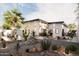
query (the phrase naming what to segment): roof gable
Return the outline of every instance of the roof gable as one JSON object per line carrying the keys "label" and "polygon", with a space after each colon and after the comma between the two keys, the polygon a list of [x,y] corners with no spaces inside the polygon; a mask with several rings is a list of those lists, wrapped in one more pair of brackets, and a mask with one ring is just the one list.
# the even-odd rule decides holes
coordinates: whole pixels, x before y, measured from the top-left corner
{"label": "roof gable", "polygon": [[49,23],[45,21],[40,19],[32,19],[34,20],[23,21],[23,23],[32,22],[36,21],[40,21],[44,23]]}

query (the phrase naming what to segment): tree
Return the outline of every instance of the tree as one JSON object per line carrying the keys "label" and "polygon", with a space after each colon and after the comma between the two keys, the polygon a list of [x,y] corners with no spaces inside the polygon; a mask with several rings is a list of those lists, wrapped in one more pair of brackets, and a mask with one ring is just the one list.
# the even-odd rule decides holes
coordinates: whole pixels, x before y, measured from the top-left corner
{"label": "tree", "polygon": [[73,22],[72,24],[69,24],[68,27],[70,31],[75,30],[76,26]]}
{"label": "tree", "polygon": [[69,31],[67,34],[67,37],[68,35],[71,39],[76,36],[76,28],[75,30],[76,26],[73,22],[73,24],[70,24],[68,25]]}
{"label": "tree", "polygon": [[20,28],[23,20],[25,19],[23,18],[21,13],[16,9],[14,9],[12,10],[7,11],[3,14],[4,18],[4,21],[5,19],[3,26],[4,29],[12,29],[12,27]]}
{"label": "tree", "polygon": [[67,37],[68,35],[71,39],[72,38],[76,36],[76,30],[71,30],[73,31],[69,31],[67,34]]}

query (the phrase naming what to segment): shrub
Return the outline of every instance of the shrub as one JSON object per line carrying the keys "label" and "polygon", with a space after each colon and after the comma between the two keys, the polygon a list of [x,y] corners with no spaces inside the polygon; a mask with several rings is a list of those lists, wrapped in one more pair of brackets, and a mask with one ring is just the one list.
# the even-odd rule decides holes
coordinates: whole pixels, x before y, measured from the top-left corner
{"label": "shrub", "polygon": [[29,52],[29,49],[26,49],[26,52]]}
{"label": "shrub", "polygon": [[55,45],[53,45],[52,48],[52,50],[57,50],[58,47]]}
{"label": "shrub", "polygon": [[70,51],[73,52],[77,51],[77,47],[74,45],[68,45],[67,47],[66,45],[65,52],[66,53],[68,54]]}
{"label": "shrub", "polygon": [[62,38],[66,40],[66,37],[64,37]]}
{"label": "shrub", "polygon": [[67,36],[70,36],[68,37],[72,38],[76,36],[76,30],[69,30],[69,33],[68,31]]}
{"label": "shrub", "polygon": [[39,33],[40,36],[47,36],[47,34],[46,29],[43,29],[43,32]]}
{"label": "shrub", "polygon": [[53,35],[52,30],[49,30],[48,32],[49,36],[52,36]]}
{"label": "shrub", "polygon": [[5,48],[6,47],[6,43],[4,39],[2,37],[1,39],[2,47]]}
{"label": "shrub", "polygon": [[57,35],[57,39],[60,39],[59,35],[58,37]]}
{"label": "shrub", "polygon": [[42,40],[41,45],[43,50],[48,50],[50,48],[51,42],[51,41],[47,39],[43,39],[45,40]]}
{"label": "shrub", "polygon": [[65,53],[68,54],[69,54],[69,48],[67,46],[65,49]]}
{"label": "shrub", "polygon": [[39,36],[47,36],[47,35],[44,31],[43,33],[39,33]]}

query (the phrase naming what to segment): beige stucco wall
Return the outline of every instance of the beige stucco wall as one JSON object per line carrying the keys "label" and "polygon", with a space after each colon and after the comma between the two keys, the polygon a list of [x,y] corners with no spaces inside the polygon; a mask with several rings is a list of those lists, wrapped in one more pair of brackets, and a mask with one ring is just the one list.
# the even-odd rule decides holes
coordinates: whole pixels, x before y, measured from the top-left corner
{"label": "beige stucco wall", "polygon": [[46,29],[47,28],[47,24],[43,23],[40,21],[34,21],[30,22],[27,22],[23,24],[22,28],[24,29],[24,28],[31,31],[29,32],[32,33],[32,31],[35,31],[35,34],[38,35],[39,35],[39,33],[43,30],[41,29]]}
{"label": "beige stucco wall", "polygon": [[[60,36],[61,38],[62,34],[62,30],[63,28],[66,29],[62,26],[64,25],[60,23],[58,24],[47,24],[40,21],[34,21],[30,22],[27,22],[23,24],[22,28],[24,29],[24,28],[31,31],[29,32],[32,33],[32,31],[35,31],[35,34],[38,35],[40,35],[38,34],[44,30],[42,29],[45,29],[52,30],[54,39],[56,36]],[[56,33],[56,28],[58,31],[58,33]]]}
{"label": "beige stucco wall", "polygon": [[[56,36],[60,36],[61,38],[62,34],[62,24],[49,24],[49,30],[52,30],[53,34],[53,38],[56,38]],[[58,32],[59,33],[56,33],[56,29]]]}

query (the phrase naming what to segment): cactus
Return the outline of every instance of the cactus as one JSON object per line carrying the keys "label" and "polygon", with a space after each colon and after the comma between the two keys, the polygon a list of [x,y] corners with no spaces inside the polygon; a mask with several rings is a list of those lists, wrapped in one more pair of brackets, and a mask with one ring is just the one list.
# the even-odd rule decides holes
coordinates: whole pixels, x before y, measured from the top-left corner
{"label": "cactus", "polygon": [[35,31],[32,32],[33,36],[34,38],[35,36]]}
{"label": "cactus", "polygon": [[51,42],[51,41],[47,39],[43,39],[45,40],[42,40],[41,45],[43,50],[48,50],[50,48]]}
{"label": "cactus", "polygon": [[26,31],[28,30],[23,30],[23,36],[26,42],[28,35],[29,37],[29,32]]}

